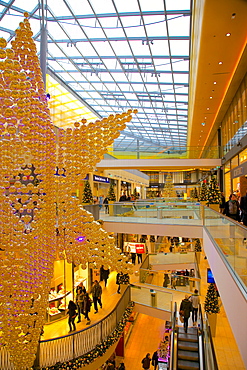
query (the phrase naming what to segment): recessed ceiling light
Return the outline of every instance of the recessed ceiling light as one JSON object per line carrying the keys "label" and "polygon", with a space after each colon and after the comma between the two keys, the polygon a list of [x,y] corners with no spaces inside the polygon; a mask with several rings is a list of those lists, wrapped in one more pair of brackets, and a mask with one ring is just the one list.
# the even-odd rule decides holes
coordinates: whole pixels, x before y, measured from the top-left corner
{"label": "recessed ceiling light", "polygon": [[209,107],[207,107],[207,110],[209,110]]}
{"label": "recessed ceiling light", "polygon": [[215,82],[214,80],[214,84],[217,84],[216,80]]}
{"label": "recessed ceiling light", "polygon": [[210,99],[212,99],[212,96],[210,96]]}
{"label": "recessed ceiling light", "polygon": [[230,33],[226,33],[225,37],[226,36],[228,37],[232,34]]}
{"label": "recessed ceiling light", "polygon": [[222,65],[224,63],[221,61],[217,63],[220,65]]}
{"label": "recessed ceiling light", "polygon": [[204,119],[207,119],[207,117],[204,117]]}

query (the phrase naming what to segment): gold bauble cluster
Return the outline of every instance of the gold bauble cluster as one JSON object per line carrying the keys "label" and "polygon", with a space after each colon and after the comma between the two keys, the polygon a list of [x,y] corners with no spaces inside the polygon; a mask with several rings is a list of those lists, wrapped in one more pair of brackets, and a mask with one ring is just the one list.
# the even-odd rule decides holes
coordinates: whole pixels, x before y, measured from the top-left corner
{"label": "gold bauble cluster", "polygon": [[[4,345],[9,353],[15,369],[22,370],[31,368],[34,361],[41,330],[44,322],[53,270],[54,262],[58,257],[86,268],[88,261],[90,267],[96,268],[103,264],[113,268],[118,271],[130,272],[130,267],[125,258],[115,246],[114,238],[107,233],[79,203],[72,195],[80,180],[89,172],[93,170],[96,163],[103,155],[107,148],[131,120],[131,110],[125,113],[113,115],[98,121],[89,123],[84,119],[74,124],[74,128],[55,131],[50,119],[50,114],[46,98],[39,61],[28,18],[28,13],[24,13],[25,18],[16,31],[16,37],[11,43],[11,48],[7,48],[6,39],[0,38],[0,200],[1,207],[0,217],[0,344]],[[58,172],[60,176],[55,176],[55,167]],[[56,237],[56,228],[60,231]]]}

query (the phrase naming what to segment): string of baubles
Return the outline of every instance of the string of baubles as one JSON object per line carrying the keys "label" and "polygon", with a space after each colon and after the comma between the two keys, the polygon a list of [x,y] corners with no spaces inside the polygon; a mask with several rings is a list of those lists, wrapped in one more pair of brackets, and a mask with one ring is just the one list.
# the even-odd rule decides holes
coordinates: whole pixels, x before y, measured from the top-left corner
{"label": "string of baubles", "polygon": [[[71,197],[79,178],[83,178],[87,172],[91,171],[106,149],[125,127],[125,123],[131,120],[131,111],[106,118],[101,121],[87,124],[85,120],[75,124],[74,129],[60,130],[57,139],[51,121],[38,58],[27,13],[24,13],[25,18],[16,31],[16,38],[11,42],[12,48],[6,48],[7,41],[0,37],[0,159],[0,244],[0,300],[1,304],[0,317],[0,344],[3,344],[9,353],[15,369],[22,370],[31,369],[34,360],[46,310],[54,262],[58,256],[76,264],[81,263],[85,267],[88,261],[91,268],[102,264],[106,264],[115,269],[129,272],[129,267],[124,257],[116,247],[114,241],[89,214],[79,204],[78,200]],[[55,237],[55,229],[57,222],[60,229],[64,231],[63,237]],[[66,176],[54,176],[56,166],[61,171],[66,171]],[[84,235],[84,242],[80,241],[80,235]]]}

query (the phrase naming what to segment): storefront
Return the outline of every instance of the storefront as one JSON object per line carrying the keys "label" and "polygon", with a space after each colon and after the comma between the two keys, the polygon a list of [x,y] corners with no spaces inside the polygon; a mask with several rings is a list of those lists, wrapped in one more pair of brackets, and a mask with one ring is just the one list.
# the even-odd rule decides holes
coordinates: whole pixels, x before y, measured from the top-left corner
{"label": "storefront", "polygon": [[88,269],[82,269],[81,265],[75,266],[65,260],[54,261],[54,273],[53,278],[51,281],[46,319],[46,323],[51,323],[60,319],[66,317],[68,304],[70,300],[75,300],[76,288],[82,282],[86,289],[88,289]]}

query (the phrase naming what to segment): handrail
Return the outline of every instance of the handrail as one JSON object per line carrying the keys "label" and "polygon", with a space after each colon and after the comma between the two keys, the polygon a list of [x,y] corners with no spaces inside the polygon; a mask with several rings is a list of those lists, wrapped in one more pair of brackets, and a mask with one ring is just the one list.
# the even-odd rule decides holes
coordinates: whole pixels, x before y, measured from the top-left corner
{"label": "handrail", "polygon": [[92,350],[95,346],[112,333],[112,332],[116,327],[130,300],[130,287],[127,287],[114,309],[102,320],[86,328],[71,334],[51,339],[41,340],[39,344],[38,354],[35,362],[35,366],[40,368],[50,366],[58,362],[65,362],[81,356]]}
{"label": "handrail", "polygon": [[170,351],[170,357],[169,370],[173,370],[177,369],[177,335],[176,331],[177,317],[177,302],[174,302],[174,306],[173,313],[171,317],[172,321],[172,326],[171,337],[170,346],[171,344]]}
{"label": "handrail", "polygon": [[199,304],[199,309],[198,316],[199,320],[198,329],[198,338],[199,356],[200,370],[202,370],[206,369],[205,364],[205,359],[204,340],[204,332],[203,319],[201,307],[201,304]]}

